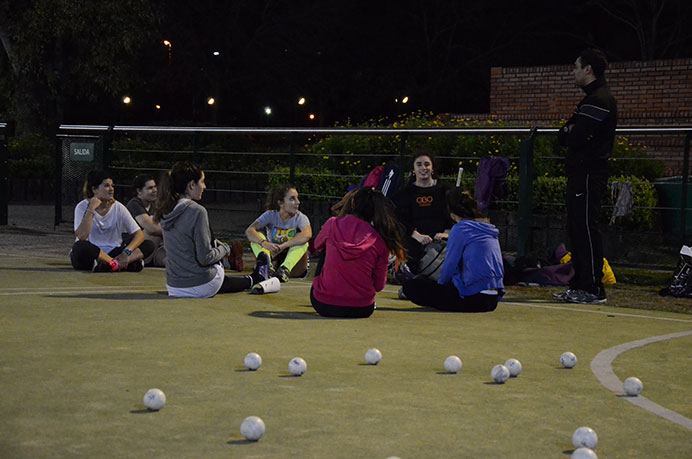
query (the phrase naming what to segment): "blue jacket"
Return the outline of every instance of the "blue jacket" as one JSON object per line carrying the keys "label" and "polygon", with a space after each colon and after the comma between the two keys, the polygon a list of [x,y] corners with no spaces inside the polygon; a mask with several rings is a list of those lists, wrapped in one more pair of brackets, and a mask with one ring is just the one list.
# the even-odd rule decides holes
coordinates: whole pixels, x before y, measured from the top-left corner
{"label": "blue jacket", "polygon": [[471,220],[462,220],[453,226],[448,237],[446,257],[442,266],[438,283],[444,285],[452,281],[462,297],[473,295],[487,289],[498,289],[500,295],[504,294],[503,278],[504,274],[502,256],[498,238],[499,231],[494,225],[487,223]]}

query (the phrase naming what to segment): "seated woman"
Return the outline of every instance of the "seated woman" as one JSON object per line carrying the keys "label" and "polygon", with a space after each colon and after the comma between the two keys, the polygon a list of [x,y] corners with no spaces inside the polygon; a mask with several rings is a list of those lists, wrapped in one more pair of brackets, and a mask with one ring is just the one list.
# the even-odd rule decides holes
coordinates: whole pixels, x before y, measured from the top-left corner
{"label": "seated woman", "polygon": [[136,194],[126,205],[128,210],[139,225],[144,233],[146,239],[153,242],[155,249],[151,256],[144,259],[145,266],[165,267],[166,261],[166,253],[163,244],[162,231],[160,225],[153,221],[154,210],[154,206],[157,196],[157,185],[153,176],[146,174],[135,176],[132,187]]}
{"label": "seated woman", "polygon": [[350,194],[351,199],[343,204],[342,211],[339,217],[332,217],[324,224],[315,240],[314,248],[321,253],[310,296],[313,307],[320,315],[328,317],[363,318],[371,316],[375,308],[375,294],[384,288],[387,277],[387,268],[389,253],[402,253],[403,248],[400,238],[400,229],[388,200],[380,191],[367,187]]}
{"label": "seated woman", "polygon": [[412,166],[412,178],[404,188],[392,198],[396,206],[396,214],[399,221],[404,227],[403,243],[407,253],[407,261],[408,267],[414,274],[419,272],[419,262],[425,253],[425,246],[436,240],[446,240],[453,223],[448,215],[445,194],[451,187],[447,184],[437,179],[435,173],[435,161],[432,153],[422,150],[414,154]]}
{"label": "seated woman", "polygon": [[245,231],[246,236],[257,259],[255,270],[270,277],[276,277],[282,282],[287,282],[289,277],[306,277],[308,269],[308,243],[312,236],[312,231],[308,217],[299,211],[300,203],[297,190],[289,185],[281,185],[270,190],[265,206],[266,210]]}
{"label": "seated woman", "polygon": [[140,271],[144,268],[142,259],[148,257],[154,250],[153,242],[145,240],[144,234],[125,206],[114,199],[114,184],[108,173],[104,171],[92,170],[87,174],[83,190],[84,199],[75,206],[74,229],[77,238],[70,253],[71,262],[74,269],[99,272]]}
{"label": "seated woman", "polygon": [[170,296],[179,297],[208,298],[220,293],[240,292],[265,279],[260,277],[255,273],[251,276],[225,276],[222,261],[230,253],[230,246],[212,238],[206,209],[195,201],[200,200],[206,187],[204,173],[199,166],[187,163],[176,163],[162,179],[156,205],[154,220],[161,224],[167,255],[167,262],[165,270],[167,291]]}
{"label": "seated woman", "polygon": [[477,209],[476,202],[470,194],[453,188],[447,192],[446,198],[451,218],[456,222],[449,234],[446,257],[442,265],[439,278],[437,282],[424,277],[417,277],[405,282],[402,288],[406,297],[417,305],[426,306],[442,310],[460,312],[485,312],[494,310],[499,300],[504,294],[503,278],[504,274],[502,257],[498,238],[499,230],[486,219],[482,217]]}

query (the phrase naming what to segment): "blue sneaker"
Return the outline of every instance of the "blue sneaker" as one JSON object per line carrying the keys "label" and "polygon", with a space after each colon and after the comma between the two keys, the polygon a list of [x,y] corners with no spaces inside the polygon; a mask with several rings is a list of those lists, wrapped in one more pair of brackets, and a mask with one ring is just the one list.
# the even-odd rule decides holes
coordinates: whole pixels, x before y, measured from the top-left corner
{"label": "blue sneaker", "polygon": [[271,264],[269,258],[266,253],[262,252],[257,258],[256,265],[251,276],[253,281],[253,285],[268,279],[271,277]]}
{"label": "blue sneaker", "polygon": [[565,301],[570,303],[585,304],[603,304],[607,302],[604,290],[601,295],[597,295],[587,291],[583,290],[571,290],[566,294]]}

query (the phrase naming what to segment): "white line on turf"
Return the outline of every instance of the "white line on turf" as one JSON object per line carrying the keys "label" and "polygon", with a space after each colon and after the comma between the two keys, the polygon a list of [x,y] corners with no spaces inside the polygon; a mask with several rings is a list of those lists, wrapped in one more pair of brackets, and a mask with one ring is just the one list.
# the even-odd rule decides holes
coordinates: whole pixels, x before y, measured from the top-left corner
{"label": "white line on turf", "polygon": [[[112,293],[114,289],[103,286],[105,287],[93,288],[85,288],[79,287],[63,288],[59,290],[53,289],[46,289],[40,290],[34,289],[30,291],[10,292],[0,292],[0,296],[11,296],[34,295],[59,295],[85,293]],[[120,293],[125,293],[158,290],[156,286],[142,286],[138,287],[134,286],[126,289],[117,290]]]}
{"label": "white line on turf", "polygon": [[[612,367],[613,360],[626,351],[653,343],[692,335],[692,331],[657,336],[622,344],[602,351],[591,361],[591,370],[603,386],[612,391],[621,394],[623,393],[622,382],[614,373]],[[692,420],[675,412],[653,402],[645,397],[639,396],[623,396],[627,401],[648,411],[670,421],[692,430]]]}
{"label": "white line on turf", "polygon": [[615,316],[660,320],[688,323],[692,323],[692,319],[682,319],[636,314],[620,313],[611,311],[595,310],[583,309],[576,307],[572,307],[550,306],[533,303],[529,304],[519,303],[514,303],[510,301],[502,301],[500,304],[517,306],[522,307],[538,308],[569,311],[574,312],[591,313]]}

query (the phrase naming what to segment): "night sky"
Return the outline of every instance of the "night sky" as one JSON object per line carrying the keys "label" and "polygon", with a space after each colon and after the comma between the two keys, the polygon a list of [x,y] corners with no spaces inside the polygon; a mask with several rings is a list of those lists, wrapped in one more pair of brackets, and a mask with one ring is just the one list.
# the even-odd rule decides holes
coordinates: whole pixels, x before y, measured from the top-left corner
{"label": "night sky", "polygon": [[[656,34],[651,35],[650,5],[657,6],[662,0],[563,1],[465,1],[441,0],[257,1],[180,0],[150,3],[158,18],[143,46],[131,83],[123,93],[80,99],[79,94],[68,99],[63,121],[71,123],[208,124],[236,126],[328,126],[350,119],[353,123],[420,110],[438,113],[485,113],[488,109],[490,67],[515,66],[570,64],[582,48],[596,45],[604,50],[612,62],[645,58],[688,57],[692,40],[680,12],[691,13],[688,2],[669,0],[656,25]],[[627,22],[638,16],[642,21],[639,35]],[[132,103],[126,106],[120,103],[123,95],[132,96]],[[303,106],[296,104],[300,97],[307,99]],[[263,108],[272,108],[272,114],[267,117]],[[215,105],[206,104],[209,97],[215,98]]]}

